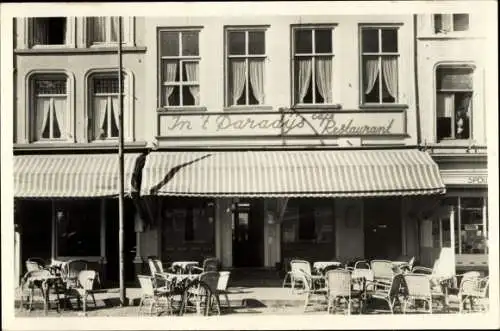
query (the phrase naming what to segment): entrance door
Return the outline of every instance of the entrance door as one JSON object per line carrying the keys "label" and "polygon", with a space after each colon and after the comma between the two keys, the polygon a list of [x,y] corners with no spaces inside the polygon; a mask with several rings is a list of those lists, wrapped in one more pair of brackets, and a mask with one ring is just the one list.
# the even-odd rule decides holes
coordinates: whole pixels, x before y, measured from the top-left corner
{"label": "entrance door", "polygon": [[263,206],[262,201],[256,200],[251,200],[243,202],[235,203],[233,210],[232,230],[233,246],[233,266],[238,267],[259,267],[263,265]]}
{"label": "entrance door", "polygon": [[401,211],[401,202],[399,198],[372,198],[364,200],[365,237],[365,258],[370,259],[380,259],[393,260],[398,258],[402,254]]}

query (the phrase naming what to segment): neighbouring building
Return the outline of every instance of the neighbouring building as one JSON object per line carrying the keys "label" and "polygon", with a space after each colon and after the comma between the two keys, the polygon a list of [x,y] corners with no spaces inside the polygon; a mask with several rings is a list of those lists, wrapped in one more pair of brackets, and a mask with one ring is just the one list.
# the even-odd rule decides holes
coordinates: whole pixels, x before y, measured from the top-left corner
{"label": "neighbouring building", "polygon": [[436,208],[439,212],[431,216],[422,223],[421,244],[422,259],[428,263],[433,260],[441,247],[454,247],[456,256],[456,265],[459,270],[476,269],[488,270],[488,183],[487,160],[487,113],[498,112],[495,107],[486,102],[486,84],[492,83],[488,78],[487,56],[489,44],[487,26],[481,13],[458,12],[434,13],[417,15],[416,48],[417,74],[421,135],[422,143],[439,166],[440,172],[446,187],[447,193],[440,203],[443,208]]}

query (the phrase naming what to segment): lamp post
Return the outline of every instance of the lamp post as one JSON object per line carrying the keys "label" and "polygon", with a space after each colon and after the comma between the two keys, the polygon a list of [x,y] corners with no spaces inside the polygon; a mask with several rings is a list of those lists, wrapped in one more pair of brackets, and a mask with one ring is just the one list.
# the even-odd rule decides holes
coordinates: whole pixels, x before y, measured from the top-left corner
{"label": "lamp post", "polygon": [[120,15],[118,18],[118,79],[119,105],[119,117],[118,115],[119,123],[118,122],[119,130],[118,151],[119,163],[119,279],[120,299],[120,303],[123,307],[127,305],[126,298],[126,291],[124,283],[124,148],[123,119],[123,96],[122,89],[123,83],[122,66],[122,19]]}

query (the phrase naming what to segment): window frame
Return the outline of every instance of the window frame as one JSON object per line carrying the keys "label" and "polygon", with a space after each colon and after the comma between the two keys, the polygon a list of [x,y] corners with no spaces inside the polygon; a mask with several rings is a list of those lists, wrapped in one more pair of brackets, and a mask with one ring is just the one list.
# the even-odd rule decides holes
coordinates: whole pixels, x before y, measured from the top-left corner
{"label": "window frame", "polygon": [[24,43],[26,48],[38,49],[57,48],[76,48],[76,18],[72,16],[51,16],[49,17],[61,18],[61,17],[66,19],[66,29],[65,44],[36,44],[34,40],[35,23],[35,19],[43,18],[47,18],[50,16],[44,17],[29,17],[24,20],[24,32],[25,38]]}
{"label": "window frame", "polygon": [[[360,106],[391,106],[400,105],[401,99],[401,95],[400,90],[401,86],[400,71],[401,57],[400,32],[401,24],[366,25],[359,25],[359,80]],[[378,62],[379,78],[378,76],[379,102],[365,102],[366,96],[364,92],[364,75],[365,69],[363,65],[365,56],[377,56]],[[385,57],[397,57],[398,70],[397,75],[398,79],[397,82],[397,94],[394,98],[394,102],[383,102],[383,85],[382,58]],[[394,29],[397,33],[397,52],[382,52],[382,29]],[[363,30],[377,29],[378,33],[378,52],[363,52]]]}
{"label": "window frame", "polygon": [[[474,103],[474,99],[475,93],[474,84],[476,72],[476,66],[472,63],[438,63],[434,69],[434,121],[435,125],[434,130],[435,139],[436,143],[440,143],[454,141],[460,142],[472,140],[474,139],[473,131]],[[455,93],[471,93],[471,98],[469,122],[469,138],[456,138],[455,127],[455,108],[452,115],[451,128],[453,137],[447,137],[439,139],[437,133],[438,125],[437,120],[438,94],[441,93],[453,93],[454,105],[455,107]],[[469,69],[471,72],[473,86],[471,90],[451,89],[438,89],[438,73],[439,69]]]}
{"label": "window frame", "polygon": [[[76,142],[75,137],[74,114],[75,110],[74,97],[74,83],[75,79],[73,73],[63,70],[35,70],[30,72],[26,75],[25,88],[26,93],[25,105],[27,105],[25,115],[25,138],[27,142],[35,144],[55,144],[69,142]],[[66,77],[66,113],[64,125],[64,129],[61,133],[61,138],[50,138],[36,139],[36,103],[37,99],[35,95],[35,81],[44,77],[52,77],[55,76],[62,76]]]}
{"label": "window frame", "polygon": [[[159,28],[157,31],[158,71],[158,97],[157,99],[158,109],[183,110],[195,110],[201,108],[201,101],[202,97],[201,88],[201,63],[202,59],[201,54],[201,49],[200,36],[202,29],[201,27],[185,27],[181,28]],[[179,55],[173,56],[162,55],[161,50],[161,33],[175,32],[178,33],[178,39]],[[197,32],[198,55],[182,55],[182,32]],[[165,82],[162,78],[163,60],[176,60],[179,66],[179,81],[171,82]],[[183,69],[182,65],[186,62],[194,62],[198,63],[198,82],[188,82],[182,80]],[[199,100],[198,104],[192,105],[183,105],[182,88],[188,88],[191,86],[198,86],[199,90]],[[163,88],[166,86],[179,87],[179,105],[171,105],[163,104]]]}
{"label": "window frame", "polygon": [[[135,45],[135,18],[132,16],[121,16],[122,20],[123,37],[122,41],[122,45],[132,47]],[[83,26],[84,36],[83,44],[90,48],[107,47],[117,47],[118,43],[117,41],[94,42],[90,37],[91,35],[90,31],[89,31],[91,27],[89,23],[90,19],[97,16],[88,16],[83,19]],[[111,22],[111,16],[103,16],[107,18],[106,22]],[[107,36],[109,33],[107,28]]]}
{"label": "window frame", "polygon": [[[468,33],[471,29],[471,17],[470,13],[435,13],[431,15],[432,23],[432,28],[433,34],[438,35],[455,34],[459,34]],[[464,14],[468,15],[468,26],[466,30],[463,30],[459,31],[455,30],[454,17],[454,15],[461,15]],[[437,14],[441,16],[441,20],[443,20],[443,16],[450,16],[450,29],[449,31],[441,29],[442,30],[436,31],[436,18]]]}
{"label": "window frame", "polygon": [[[336,99],[335,86],[337,86],[335,79],[336,65],[336,58],[335,53],[336,45],[335,32],[336,24],[303,24],[299,25],[293,25],[291,28],[291,73],[292,97],[292,104],[296,107],[332,106],[339,106],[335,102]],[[313,59],[319,57],[325,57],[327,56],[331,56],[332,62],[332,75],[331,79],[332,89],[332,103],[319,103],[315,102],[309,103],[300,103],[296,100],[297,96],[296,92],[295,69],[296,57],[310,57]],[[315,48],[315,34],[318,29],[331,29],[332,45],[332,51],[329,53],[316,53]],[[299,30],[311,30],[312,53],[301,53],[297,54],[295,47],[296,33]],[[311,77],[311,81],[313,101],[316,101],[316,85],[315,81],[316,75],[315,69],[316,65],[316,61],[312,60]]]}
{"label": "window frame", "polygon": [[[248,80],[249,74],[249,59],[261,59],[264,61],[263,88],[266,92],[266,64],[268,61],[267,49],[268,51],[266,33],[269,27],[268,25],[254,25],[250,26],[225,26],[224,30],[224,103],[225,107],[232,110],[236,109],[265,108],[267,99],[264,92],[264,102],[261,104],[249,104],[251,91],[247,80],[245,84],[245,104],[232,104],[231,99],[231,95],[229,89],[229,67],[230,59],[245,59],[246,65],[246,77]],[[245,32],[245,54],[231,55],[229,53],[229,33],[236,32]],[[265,51],[264,54],[249,54],[249,32],[256,32],[264,32],[264,47]]]}
{"label": "window frame", "polygon": [[[85,134],[88,142],[97,143],[103,143],[116,141],[118,137],[103,139],[98,139],[94,138],[95,134],[93,125],[90,121],[90,112],[93,111],[93,78],[101,76],[107,77],[118,74],[116,68],[100,68],[98,69],[92,69],[87,72],[84,79],[85,83],[85,99],[84,104],[85,126]],[[135,96],[134,83],[134,75],[129,69],[124,68],[122,72],[123,76],[122,85],[123,93],[123,106],[124,112],[123,116],[124,140],[129,141],[135,141],[134,124],[134,100]]]}

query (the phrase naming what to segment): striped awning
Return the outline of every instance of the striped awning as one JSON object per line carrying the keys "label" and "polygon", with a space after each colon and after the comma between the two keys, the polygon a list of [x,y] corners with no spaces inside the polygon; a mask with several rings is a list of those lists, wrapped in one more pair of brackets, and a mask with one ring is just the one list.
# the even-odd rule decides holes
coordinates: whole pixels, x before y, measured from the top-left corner
{"label": "striped awning", "polygon": [[230,152],[153,152],[147,156],[143,171],[141,190],[141,195],[229,197],[344,197],[442,194],[446,191],[437,165],[427,153],[416,150],[358,150],[354,151],[324,150],[322,151],[252,151]]}
{"label": "striped awning", "polygon": [[[119,159],[117,154],[54,154],[50,155],[14,155],[14,196],[22,198],[102,197],[117,196],[119,192]],[[124,191],[129,194],[132,190],[131,179],[138,154],[124,154]]]}

